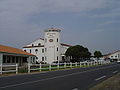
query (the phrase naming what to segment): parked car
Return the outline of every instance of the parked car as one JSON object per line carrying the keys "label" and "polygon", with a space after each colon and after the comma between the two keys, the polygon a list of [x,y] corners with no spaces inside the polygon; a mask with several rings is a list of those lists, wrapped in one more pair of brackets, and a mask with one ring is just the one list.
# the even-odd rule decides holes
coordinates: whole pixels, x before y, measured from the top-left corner
{"label": "parked car", "polygon": [[120,64],[120,60],[119,60],[116,62]]}

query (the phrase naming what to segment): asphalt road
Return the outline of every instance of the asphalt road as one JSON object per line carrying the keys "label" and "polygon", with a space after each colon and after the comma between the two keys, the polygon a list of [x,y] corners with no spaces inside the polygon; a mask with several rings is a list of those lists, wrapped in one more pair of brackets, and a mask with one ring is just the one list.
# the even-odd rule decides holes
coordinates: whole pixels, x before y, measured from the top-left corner
{"label": "asphalt road", "polygon": [[111,64],[109,65],[98,66],[94,67],[80,68],[68,70],[53,71],[44,73],[33,74],[25,75],[21,75],[5,77],[0,77],[0,90],[32,90],[87,90],[91,87],[95,85],[116,74],[119,72],[120,72],[120,64]]}

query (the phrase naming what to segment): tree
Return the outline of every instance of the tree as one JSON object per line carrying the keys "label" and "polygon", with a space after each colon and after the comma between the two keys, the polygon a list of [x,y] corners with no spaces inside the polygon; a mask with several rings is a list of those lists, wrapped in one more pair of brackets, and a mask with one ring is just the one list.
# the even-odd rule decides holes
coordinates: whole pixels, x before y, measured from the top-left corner
{"label": "tree", "polygon": [[65,52],[66,57],[71,57],[70,60],[72,62],[76,62],[83,59],[87,59],[90,58],[91,54],[88,49],[89,48],[82,47],[84,46],[77,45],[75,46],[73,46],[67,49],[66,54]]}
{"label": "tree", "polygon": [[99,51],[95,51],[94,53],[94,57],[98,59],[99,61],[99,58],[103,56],[101,52]]}

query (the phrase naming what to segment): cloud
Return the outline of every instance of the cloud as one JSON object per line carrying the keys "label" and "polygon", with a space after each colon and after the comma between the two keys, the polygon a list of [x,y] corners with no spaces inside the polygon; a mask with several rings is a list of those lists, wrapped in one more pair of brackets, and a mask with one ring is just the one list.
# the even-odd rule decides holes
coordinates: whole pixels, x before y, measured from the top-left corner
{"label": "cloud", "polygon": [[[30,18],[34,15],[41,15],[41,13],[70,13],[68,12],[73,13],[84,14],[82,13],[98,9],[103,9],[108,7],[109,5],[108,3],[112,0],[0,0],[0,40],[1,42],[4,38],[13,39],[13,40],[16,39],[16,41],[20,41],[20,40],[26,38],[26,37],[30,38],[33,34],[33,36],[35,36],[39,34],[35,34],[41,31],[39,30],[43,30],[43,28],[47,28],[48,27],[43,27],[38,24],[34,23],[28,23],[30,22]],[[108,16],[112,14],[118,15],[119,8],[117,11],[115,8],[114,12],[116,13],[112,13],[113,11],[110,12],[105,14],[101,14],[101,16],[102,16]],[[6,32],[13,32],[11,33],[4,34],[4,35],[2,34]],[[96,14],[96,16],[100,16],[99,14]],[[98,32],[102,31],[100,30],[97,31],[97,33]],[[11,38],[10,35],[15,37],[13,37]],[[21,41],[21,45],[23,42]],[[94,31],[92,32],[96,32],[96,31]],[[32,35],[30,33],[32,32]],[[93,15],[94,16],[95,18],[95,15]],[[10,41],[12,40],[7,40]],[[36,33],[34,33],[35,31]],[[14,36],[15,35],[17,36]]]}
{"label": "cloud", "polygon": [[32,23],[32,24],[33,25],[29,24],[29,20],[32,16],[32,15],[36,14],[45,13],[56,13],[69,12],[73,12],[78,13],[94,9],[99,8],[104,8],[106,5],[106,1],[108,0],[0,0],[0,30],[3,31],[7,31],[9,30],[14,31],[18,31],[22,30],[22,31],[35,29],[39,29],[40,27],[40,26]]}
{"label": "cloud", "polygon": [[[31,16],[35,14],[39,14],[43,12],[51,13],[55,13],[70,12],[74,12],[78,13],[83,12],[94,9],[99,8],[103,8],[105,7],[108,0],[1,0],[0,3],[0,24],[1,30],[6,29],[6,30],[11,28],[25,27],[25,28],[30,26],[30,27],[32,26],[28,24],[28,20]],[[12,30],[14,30],[13,28]]]}

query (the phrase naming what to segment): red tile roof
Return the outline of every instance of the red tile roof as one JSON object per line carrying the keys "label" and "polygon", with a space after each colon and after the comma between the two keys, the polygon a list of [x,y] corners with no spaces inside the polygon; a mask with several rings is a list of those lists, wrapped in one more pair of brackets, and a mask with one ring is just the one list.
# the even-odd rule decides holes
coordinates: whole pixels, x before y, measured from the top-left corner
{"label": "red tile roof", "polygon": [[11,53],[24,55],[30,55],[34,56],[34,55],[26,52],[20,49],[15,48],[7,46],[1,45],[0,46],[0,52]]}
{"label": "red tile roof", "polygon": [[[40,47],[44,47],[44,45],[40,45],[42,46],[26,46],[22,48],[33,48]],[[62,47],[63,46],[71,47],[72,46],[67,44],[61,43]]]}
{"label": "red tile roof", "polygon": [[69,45],[67,44],[61,43],[62,47],[63,46],[71,47],[73,45]]}
{"label": "red tile roof", "polygon": [[120,52],[120,50],[113,52],[106,55],[104,56],[109,56],[118,52]]}
{"label": "red tile roof", "polygon": [[40,47],[44,47],[44,45],[40,45],[42,46],[26,46],[22,48],[33,48]]}

